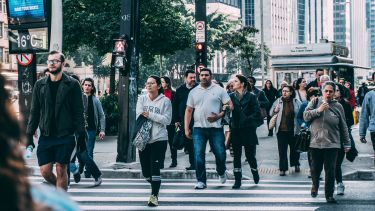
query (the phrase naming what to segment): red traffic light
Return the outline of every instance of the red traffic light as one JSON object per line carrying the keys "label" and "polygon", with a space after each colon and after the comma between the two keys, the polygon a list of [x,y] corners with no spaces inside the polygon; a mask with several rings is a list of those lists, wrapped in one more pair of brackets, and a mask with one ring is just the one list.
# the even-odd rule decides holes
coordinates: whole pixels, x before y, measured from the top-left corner
{"label": "red traffic light", "polygon": [[195,46],[195,50],[198,52],[203,52],[204,51],[204,47],[203,43],[196,43]]}
{"label": "red traffic light", "polygon": [[118,53],[123,54],[125,52],[126,44],[125,40],[121,39],[116,39],[115,38],[114,43],[113,53]]}

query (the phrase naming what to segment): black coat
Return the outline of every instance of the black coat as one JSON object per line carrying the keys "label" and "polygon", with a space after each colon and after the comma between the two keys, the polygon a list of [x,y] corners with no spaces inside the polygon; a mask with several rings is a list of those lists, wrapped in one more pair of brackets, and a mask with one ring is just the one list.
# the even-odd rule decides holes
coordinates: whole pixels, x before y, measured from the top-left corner
{"label": "black coat", "polygon": [[307,90],[312,87],[318,87],[318,83],[316,78],[315,80],[311,81],[306,87],[305,89]]}
{"label": "black coat", "polygon": [[273,104],[274,102],[278,97],[278,90],[273,87],[270,89],[264,88],[263,90],[269,102],[269,105],[267,109],[268,111],[269,109]]}
{"label": "black coat", "polygon": [[[193,88],[189,89],[186,86],[186,84],[183,84],[179,87],[178,87],[174,95],[172,103],[172,108],[173,112],[172,119],[173,122],[179,122],[183,125],[184,124],[184,120],[186,105],[188,97],[189,94],[191,90],[197,86],[197,83]],[[192,126],[194,122],[192,119],[191,122],[191,126]]]}
{"label": "black coat", "polygon": [[[42,136],[52,136],[61,137],[74,134],[85,135],[84,110],[81,87],[78,81],[63,73],[60,84],[57,91],[56,100],[56,104],[52,105],[52,99],[49,84],[49,76],[48,76],[37,81],[34,86],[29,119],[27,130],[27,135],[33,135],[38,127],[39,126]],[[53,113],[51,109],[54,105],[55,109],[56,134],[50,134],[50,127]]]}
{"label": "black coat", "polygon": [[232,117],[230,122],[231,130],[231,140],[235,143],[239,142],[243,145],[248,144],[254,145],[258,144],[258,140],[256,134],[256,128],[258,127],[258,123],[261,114],[259,104],[256,96],[250,92],[246,92],[240,101],[239,101],[235,93],[231,93],[230,97],[234,107],[234,109],[232,112]]}

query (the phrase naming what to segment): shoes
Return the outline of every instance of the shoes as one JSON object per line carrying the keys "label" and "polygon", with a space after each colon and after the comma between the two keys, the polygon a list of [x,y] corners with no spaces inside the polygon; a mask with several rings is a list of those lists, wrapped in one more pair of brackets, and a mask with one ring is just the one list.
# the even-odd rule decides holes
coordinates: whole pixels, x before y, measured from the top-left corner
{"label": "shoes", "polygon": [[337,190],[337,195],[344,195],[344,193],[345,187],[343,183],[338,183]]}
{"label": "shoes", "polygon": [[331,197],[327,197],[326,199],[327,203],[337,204],[337,201],[335,199],[335,197],[334,199],[331,195]]}
{"label": "shoes", "polygon": [[190,166],[185,168],[187,170],[195,170],[195,167],[194,166]]}
{"label": "shoes", "polygon": [[298,173],[300,172],[300,166],[296,165],[298,166],[295,166],[295,172]]}
{"label": "shoes", "polygon": [[102,177],[101,176],[99,177],[98,178],[94,180],[94,187],[99,186],[101,185],[102,181]]}
{"label": "shoes", "polygon": [[273,136],[273,133],[269,133],[268,136],[271,137]]}
{"label": "shoes", "polygon": [[81,175],[82,174],[84,170],[84,165],[79,164],[78,167],[79,165],[78,170]]}
{"label": "shoes", "polygon": [[232,185],[232,189],[239,189],[241,186],[241,180],[235,180],[235,182],[233,186]]}
{"label": "shoes", "polygon": [[81,179],[81,176],[78,171],[77,173],[73,174],[74,179],[75,183],[79,183]]}
{"label": "shoes", "polygon": [[177,166],[177,162],[173,162],[173,160],[169,167],[172,168],[176,167]]}
{"label": "shoes", "polygon": [[195,189],[203,189],[207,188],[206,184],[202,182],[197,182],[196,186],[195,184]]}
{"label": "shoes", "polygon": [[223,175],[219,175],[219,180],[221,184],[222,184],[226,183],[227,177],[227,172],[223,172],[225,173]]}
{"label": "shoes", "polygon": [[251,169],[251,171],[253,175],[253,179],[255,184],[258,184],[260,179],[258,170],[255,170]]}
{"label": "shoes", "polygon": [[280,171],[280,174],[278,175],[282,176],[286,176],[286,175],[285,171]]}
{"label": "shoes", "polygon": [[159,205],[158,202],[158,196],[152,195],[151,195],[148,202],[148,206],[151,207],[155,207]]}
{"label": "shoes", "polygon": [[91,174],[87,171],[84,172],[85,178],[91,178]]}
{"label": "shoes", "polygon": [[314,187],[312,187],[311,190],[311,197],[316,198],[318,194],[318,190]]}

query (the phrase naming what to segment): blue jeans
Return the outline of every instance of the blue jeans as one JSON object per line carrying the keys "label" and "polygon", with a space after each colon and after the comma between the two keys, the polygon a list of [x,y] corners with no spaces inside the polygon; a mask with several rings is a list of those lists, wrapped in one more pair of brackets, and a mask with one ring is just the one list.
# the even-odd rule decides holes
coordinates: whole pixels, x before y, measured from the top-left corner
{"label": "blue jeans", "polygon": [[206,149],[207,141],[208,140],[213,153],[214,153],[216,161],[216,170],[219,175],[223,175],[227,169],[225,164],[226,160],[226,156],[224,140],[224,135],[223,128],[199,128],[195,127],[197,128],[193,128],[193,133],[192,135],[194,147],[195,162],[196,172],[196,177],[198,182],[202,182],[206,184],[206,179],[205,154]]}
{"label": "blue jeans", "polygon": [[96,131],[94,130],[87,130],[87,141],[86,143],[87,149],[89,156],[91,156],[93,159],[93,153],[95,145],[96,135]]}

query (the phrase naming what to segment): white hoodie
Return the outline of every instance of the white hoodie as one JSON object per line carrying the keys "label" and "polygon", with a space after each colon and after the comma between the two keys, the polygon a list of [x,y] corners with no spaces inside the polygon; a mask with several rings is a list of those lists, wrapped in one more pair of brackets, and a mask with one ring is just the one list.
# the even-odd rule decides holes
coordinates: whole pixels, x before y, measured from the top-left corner
{"label": "white hoodie", "polygon": [[147,93],[138,97],[136,109],[136,115],[138,119],[142,112],[149,112],[149,118],[152,122],[152,134],[151,139],[147,144],[153,143],[157,141],[168,141],[168,135],[167,131],[166,126],[170,124],[172,117],[172,108],[171,101],[161,93],[156,99],[152,100],[149,97]]}

